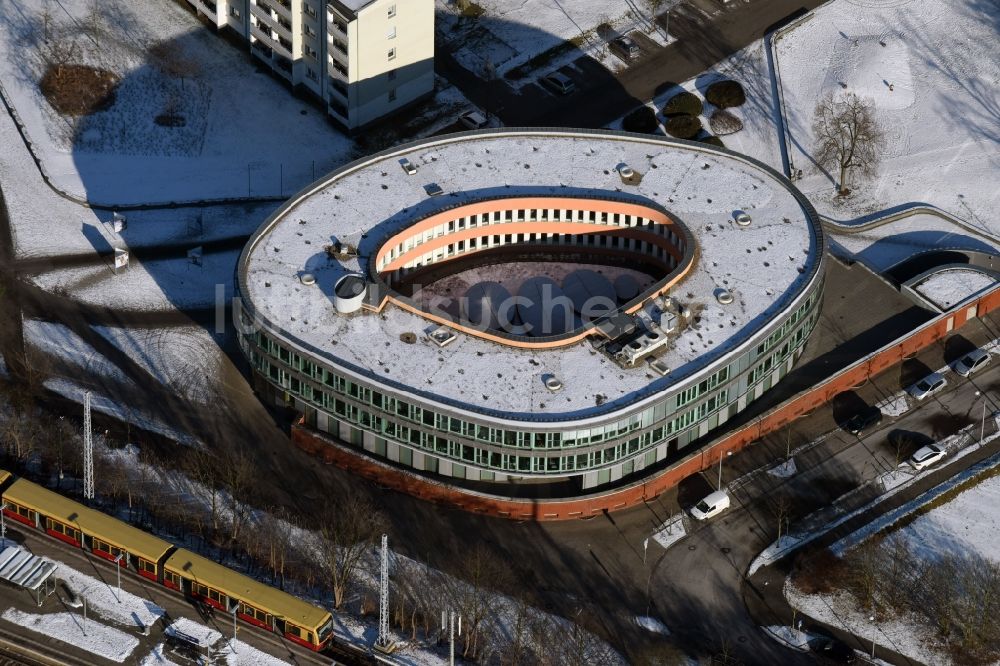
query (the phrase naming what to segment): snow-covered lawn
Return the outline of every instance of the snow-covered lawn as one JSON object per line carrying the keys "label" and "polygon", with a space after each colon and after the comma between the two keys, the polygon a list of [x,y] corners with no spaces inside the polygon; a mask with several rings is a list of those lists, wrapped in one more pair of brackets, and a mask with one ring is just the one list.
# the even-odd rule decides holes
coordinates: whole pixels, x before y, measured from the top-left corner
{"label": "snow-covered lawn", "polygon": [[228,300],[232,295],[233,277],[240,250],[232,250],[204,255],[200,266],[184,258],[150,260],[143,262],[133,259],[129,265],[115,274],[110,266],[90,266],[58,269],[32,277],[32,281],[42,289],[68,294],[76,300],[90,304],[132,311],[170,311],[178,309],[199,309],[215,307],[220,293]]}
{"label": "snow-covered lawn", "polygon": [[28,345],[72,368],[77,368],[88,373],[101,376],[111,382],[128,385],[133,382],[118,368],[69,328],[61,324],[30,319],[24,321],[23,327],[24,337]]}
{"label": "snow-covered lawn", "polygon": [[[139,428],[160,434],[174,441],[192,446],[198,446],[198,441],[190,435],[130,407],[121,400],[91,391],[91,404],[94,411],[100,412],[126,423],[130,423]],[[54,378],[44,381],[44,387],[70,400],[82,403],[84,393],[92,389],[79,383],[66,378]]]}
{"label": "snow-covered lawn", "polygon": [[979,271],[967,269],[951,269],[936,273],[923,280],[913,287],[917,292],[939,307],[943,311],[949,310],[954,306],[992,287],[996,282],[994,278]]}
{"label": "snow-covered lawn", "polygon": [[120,630],[102,624],[92,619],[86,619],[73,613],[63,612],[48,614],[32,614],[13,609],[7,609],[0,618],[26,628],[32,631],[118,663],[124,662],[139,644],[138,639]]}
{"label": "snow-covered lawn", "polygon": [[805,595],[789,582],[785,584],[784,593],[790,605],[813,618],[834,626],[838,626],[867,642],[874,641],[928,666],[949,666],[953,663],[944,652],[945,646],[934,640],[933,633],[919,628],[916,623],[905,618],[883,618],[872,621],[869,614],[860,607],[852,595],[845,593]]}
{"label": "snow-covered lawn", "polygon": [[217,343],[208,332],[201,328],[191,326],[182,328],[133,329],[95,327],[95,330],[110,341],[167,388],[194,401],[210,402],[217,393],[222,354]]}
{"label": "snow-covered lawn", "polygon": [[918,516],[910,523],[894,532],[896,536],[904,539],[912,551],[920,554],[926,560],[932,560],[945,554],[975,553],[1000,564],[1000,541],[997,537],[1000,532],[1000,477],[993,476],[964,491],[946,503]]}
{"label": "snow-covered lawn", "polygon": [[[911,202],[928,202],[991,234],[1000,230],[995,214],[1000,192],[995,186],[1000,174],[1000,151],[995,150],[1000,130],[996,109],[1000,107],[1000,59],[994,57],[1000,22],[1000,5],[969,0],[913,0],[909,2],[846,2],[842,0],[822,5],[812,16],[781,36],[776,45],[791,143],[793,168],[804,172],[797,184],[823,214],[845,221],[895,205]],[[887,139],[878,176],[868,182],[853,180],[851,197],[835,200],[833,179],[813,163],[812,117],[816,103],[825,93],[852,92],[871,99]]]}
{"label": "snow-covered lawn", "polygon": [[[41,68],[34,43],[42,34],[44,0],[23,0],[6,12],[0,31],[0,79],[24,123],[48,174],[61,189],[98,203],[162,202],[209,198],[288,195],[350,157],[354,142],[330,126],[322,111],[290,94],[277,80],[257,70],[242,51],[210,32],[195,17],[173,2],[144,3],[141,7],[116,0],[104,3],[104,33],[98,37],[99,49],[83,38],[83,60],[115,71],[122,78],[110,108],[75,122],[58,115],[47,104],[37,88]],[[51,33],[74,19],[84,24],[89,3],[84,0],[64,0],[50,14]],[[169,76],[152,65],[147,48],[161,41],[176,60],[186,64],[185,76]],[[163,127],[153,119],[164,112],[183,115],[184,127]]]}

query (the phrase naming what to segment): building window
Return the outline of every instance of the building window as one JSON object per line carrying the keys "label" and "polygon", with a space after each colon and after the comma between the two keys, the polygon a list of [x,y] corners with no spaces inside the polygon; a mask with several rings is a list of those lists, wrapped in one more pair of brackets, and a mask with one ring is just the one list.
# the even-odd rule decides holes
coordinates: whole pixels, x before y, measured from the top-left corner
{"label": "building window", "polygon": [[316,9],[312,6],[307,3],[303,5],[304,9],[304,13],[308,16],[315,19],[317,15]]}
{"label": "building window", "polygon": [[304,32],[308,37],[312,38],[316,38],[316,31],[310,26],[307,23],[303,28]]}
{"label": "building window", "polygon": [[392,18],[396,16],[396,6],[395,4],[388,6],[387,14],[388,18]]}
{"label": "building window", "polygon": [[388,60],[394,60],[396,57],[396,48],[392,48],[388,50]]}
{"label": "building window", "polygon": [[241,18],[240,10],[236,7],[231,5],[230,10],[230,16],[231,16],[238,19]]}
{"label": "building window", "polygon": [[391,81],[395,80],[397,75],[397,71],[396,69],[392,69],[387,72],[387,80]]}
{"label": "building window", "polygon": [[388,102],[392,102],[396,101],[397,96],[396,91],[396,89],[391,89],[388,93]]}
{"label": "building window", "polygon": [[304,45],[304,51],[307,56],[315,60],[318,59],[318,54],[315,49],[308,45]]}
{"label": "building window", "polygon": [[316,72],[312,69],[311,68],[307,68],[306,73],[307,78],[314,81],[318,81],[318,77]]}
{"label": "building window", "polygon": [[394,39],[396,36],[396,26],[392,26],[388,29],[387,34],[387,39]]}

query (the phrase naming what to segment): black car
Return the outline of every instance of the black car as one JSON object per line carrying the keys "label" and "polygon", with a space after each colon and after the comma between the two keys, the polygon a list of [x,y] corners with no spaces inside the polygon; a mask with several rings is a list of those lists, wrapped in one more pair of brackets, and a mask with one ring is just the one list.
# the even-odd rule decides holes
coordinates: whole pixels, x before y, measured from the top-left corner
{"label": "black car", "polygon": [[808,644],[811,652],[821,655],[830,662],[848,664],[856,663],[857,659],[857,655],[853,649],[843,642],[825,634],[811,630],[810,632],[814,637],[810,639]]}
{"label": "black car", "polygon": [[881,422],[882,418],[882,414],[879,408],[873,406],[863,409],[846,420],[843,425],[844,430],[852,434],[858,435],[865,430],[878,426]]}

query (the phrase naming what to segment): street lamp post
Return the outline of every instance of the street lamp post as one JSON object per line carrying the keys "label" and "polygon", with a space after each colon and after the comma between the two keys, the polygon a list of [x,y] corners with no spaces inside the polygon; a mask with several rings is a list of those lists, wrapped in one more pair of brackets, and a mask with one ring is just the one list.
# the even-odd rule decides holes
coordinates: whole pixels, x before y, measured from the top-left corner
{"label": "street lamp post", "polygon": [[[721,490],[722,486],[722,469],[723,457],[720,453],[719,461],[718,478],[718,489]],[[732,455],[732,451],[727,451],[726,458],[730,457]]]}
{"label": "street lamp post", "polygon": [[981,430],[979,443],[981,447],[984,439],[985,423],[986,410],[987,404],[987,400],[984,392],[976,391],[975,396],[983,398],[982,412],[981,425]]}
{"label": "street lamp post", "polygon": [[3,501],[5,502],[0,503],[0,543],[6,544],[6,533],[5,516],[4,512],[7,508],[9,506],[7,502]]}
{"label": "street lamp post", "polygon": [[[876,633],[874,630],[873,633],[871,658],[874,662],[875,657],[876,643]],[[875,616],[873,615],[869,617],[869,621],[873,623],[873,629],[874,627]]]}

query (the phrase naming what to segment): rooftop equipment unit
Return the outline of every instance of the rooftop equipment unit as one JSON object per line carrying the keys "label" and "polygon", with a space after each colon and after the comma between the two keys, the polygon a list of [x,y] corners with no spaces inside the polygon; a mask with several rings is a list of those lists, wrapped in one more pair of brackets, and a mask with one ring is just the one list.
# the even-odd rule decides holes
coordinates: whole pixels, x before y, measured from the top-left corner
{"label": "rooftop equipment unit", "polygon": [[367,291],[367,283],[363,275],[356,273],[350,273],[338,279],[334,288],[334,305],[339,313],[349,314],[358,311],[361,307]]}

